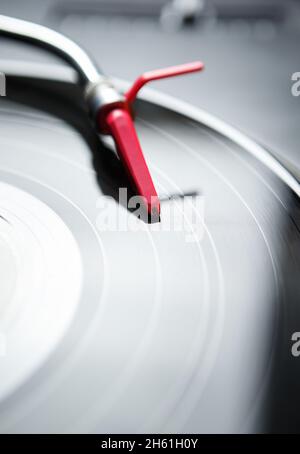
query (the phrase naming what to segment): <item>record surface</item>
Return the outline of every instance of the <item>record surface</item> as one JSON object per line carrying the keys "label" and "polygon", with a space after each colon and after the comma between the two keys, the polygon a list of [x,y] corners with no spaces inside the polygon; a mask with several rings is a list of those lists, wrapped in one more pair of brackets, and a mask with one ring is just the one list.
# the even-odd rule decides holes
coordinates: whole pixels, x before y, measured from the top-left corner
{"label": "record surface", "polygon": [[[1,283],[0,432],[23,432],[245,432],[287,429],[286,424],[296,413],[300,379],[298,362],[291,355],[291,334],[300,329],[299,281],[300,261],[299,185],[267,152],[245,137],[200,111],[150,92],[136,103],[136,124],[146,158],[162,201],[161,223],[149,225],[140,220],[119,201],[119,187],[125,187],[130,196],[130,187],[110,143],[101,144],[84,112],[79,94],[63,71],[57,70],[56,80],[47,81],[47,75],[37,75],[39,67],[18,68],[26,78],[15,75],[8,79],[8,97],[0,103],[0,215]],[[289,401],[289,410],[282,405]]]}

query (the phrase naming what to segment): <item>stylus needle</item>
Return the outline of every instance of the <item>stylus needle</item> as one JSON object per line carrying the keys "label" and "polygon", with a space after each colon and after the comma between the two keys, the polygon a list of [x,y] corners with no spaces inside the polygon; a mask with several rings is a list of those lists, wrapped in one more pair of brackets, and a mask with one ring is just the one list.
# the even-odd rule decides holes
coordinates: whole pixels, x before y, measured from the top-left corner
{"label": "stylus needle", "polygon": [[129,90],[124,94],[125,100],[123,103],[118,103],[109,107],[99,118],[103,118],[100,122],[100,129],[104,130],[113,136],[119,156],[138,193],[141,197],[152,220],[160,218],[160,203],[151,175],[144,157],[134,125],[131,113],[131,104],[135,99],[139,90],[147,83],[151,81],[203,70],[204,66],[202,62],[194,62],[187,64],[146,72],[137,79]]}
{"label": "stylus needle", "polygon": [[205,66],[199,61],[147,72],[141,75],[124,95],[118,92],[109,79],[100,72],[85,52],[75,43],[68,38],[55,31],[43,26],[22,20],[0,15],[0,33],[19,40],[32,42],[36,45],[50,50],[60,56],[75,68],[84,87],[85,98],[89,112],[96,120],[99,132],[113,136],[119,156],[123,163],[146,207],[152,221],[154,216],[159,219],[160,211],[160,203],[133,124],[131,105],[134,101],[140,89],[148,82],[202,70]]}
{"label": "stylus needle", "polygon": [[106,120],[107,125],[115,141],[119,156],[137,190],[138,194],[146,205],[147,212],[153,218],[159,219],[160,213],[160,205],[156,190],[143,154],[137,135],[131,116],[127,110],[117,108],[108,113]]}

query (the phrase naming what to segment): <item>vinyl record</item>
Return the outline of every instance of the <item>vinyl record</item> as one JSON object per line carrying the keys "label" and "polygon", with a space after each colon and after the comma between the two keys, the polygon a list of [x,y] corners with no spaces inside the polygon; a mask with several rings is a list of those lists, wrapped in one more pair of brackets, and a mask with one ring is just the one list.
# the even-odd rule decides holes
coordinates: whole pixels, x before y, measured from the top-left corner
{"label": "vinyl record", "polygon": [[145,91],[135,105],[135,121],[144,152],[161,199],[161,223],[148,224],[137,217],[134,203],[129,210],[125,202],[133,193],[111,143],[104,137],[102,141],[97,137],[83,108],[80,92],[72,83],[73,73],[59,67],[31,65],[8,67],[7,99],[2,97],[0,107],[0,257],[1,283],[0,432],[56,432],[122,433],[131,432],[252,432],[285,427],[285,409],[280,408],[283,394],[291,396],[289,412],[296,411],[297,401],[294,394],[299,368],[291,354],[290,341],[300,315],[299,185],[295,178],[262,147],[209,114],[152,91]]}

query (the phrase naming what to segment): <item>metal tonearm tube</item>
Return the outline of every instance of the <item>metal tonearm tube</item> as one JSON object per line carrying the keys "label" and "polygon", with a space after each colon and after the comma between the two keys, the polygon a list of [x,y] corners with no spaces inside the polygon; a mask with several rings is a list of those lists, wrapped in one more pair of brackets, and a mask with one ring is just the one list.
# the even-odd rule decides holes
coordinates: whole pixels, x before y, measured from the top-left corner
{"label": "metal tonearm tube", "polygon": [[85,51],[73,41],[60,33],[41,25],[10,17],[0,15],[0,34],[25,42],[30,42],[57,55],[73,67],[78,73],[80,82],[83,87],[84,93],[88,108],[97,125],[99,132],[112,135],[118,154],[131,179],[142,202],[146,209],[151,221],[160,219],[160,202],[142,151],[133,123],[131,105],[134,101],[139,90],[147,83],[151,81],[202,70],[204,66],[202,62],[196,62],[148,72],[140,76],[125,94],[120,93],[111,82],[97,67]]}

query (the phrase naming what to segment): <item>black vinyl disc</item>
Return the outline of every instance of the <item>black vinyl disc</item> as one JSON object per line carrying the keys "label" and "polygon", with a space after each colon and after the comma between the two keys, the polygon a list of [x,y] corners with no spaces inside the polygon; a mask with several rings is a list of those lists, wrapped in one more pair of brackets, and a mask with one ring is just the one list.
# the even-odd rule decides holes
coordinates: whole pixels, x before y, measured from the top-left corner
{"label": "black vinyl disc", "polygon": [[125,198],[134,195],[110,141],[97,137],[84,109],[79,89],[72,84],[73,72],[52,65],[49,71],[38,65],[12,66],[7,69],[7,97],[0,100],[0,270],[2,278],[0,285],[0,432],[21,432],[158,433],[244,432],[287,431],[298,425],[297,410],[300,372],[297,360],[291,353],[291,335],[300,329],[300,250],[299,185],[296,179],[261,146],[207,113],[152,91],[145,91],[135,105],[135,120],[142,147],[161,200],[161,223],[148,224],[138,218],[134,209],[127,209]]}

